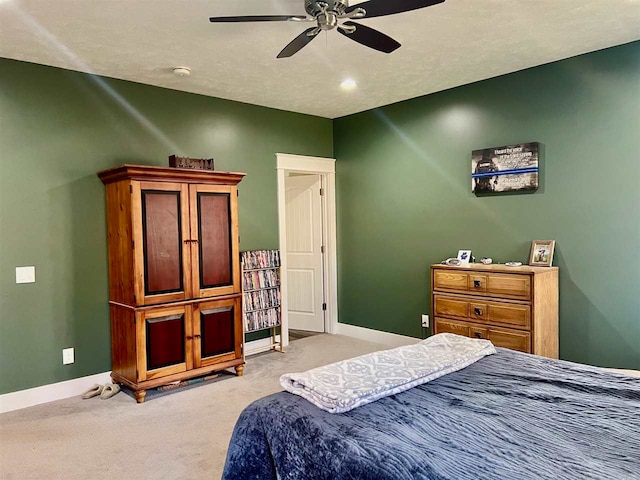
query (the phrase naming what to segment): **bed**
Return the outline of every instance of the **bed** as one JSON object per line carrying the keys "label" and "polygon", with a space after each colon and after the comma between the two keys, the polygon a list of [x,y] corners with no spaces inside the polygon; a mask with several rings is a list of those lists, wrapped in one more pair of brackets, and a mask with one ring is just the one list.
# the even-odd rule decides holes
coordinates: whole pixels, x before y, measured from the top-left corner
{"label": "bed", "polygon": [[384,398],[342,414],[327,413],[298,396],[283,392],[260,399],[246,408],[237,422],[229,448],[222,480],[257,479],[261,480],[422,479],[615,479],[640,479],[640,378],[588,366],[550,359],[499,348],[496,354],[488,356],[465,368],[404,392]]}

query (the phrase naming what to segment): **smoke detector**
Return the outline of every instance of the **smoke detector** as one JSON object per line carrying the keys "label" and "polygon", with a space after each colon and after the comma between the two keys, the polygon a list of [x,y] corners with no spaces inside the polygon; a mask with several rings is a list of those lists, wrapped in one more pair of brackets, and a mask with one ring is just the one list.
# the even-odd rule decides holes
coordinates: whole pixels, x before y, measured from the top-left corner
{"label": "smoke detector", "polygon": [[191,73],[191,69],[187,67],[181,66],[173,68],[173,72],[176,76],[183,77],[190,76]]}

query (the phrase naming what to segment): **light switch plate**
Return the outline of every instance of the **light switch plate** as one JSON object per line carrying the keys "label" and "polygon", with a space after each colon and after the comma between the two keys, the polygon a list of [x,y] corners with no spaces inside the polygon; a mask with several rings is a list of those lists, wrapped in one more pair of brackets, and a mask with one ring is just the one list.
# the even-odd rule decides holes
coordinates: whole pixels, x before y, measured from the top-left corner
{"label": "light switch plate", "polygon": [[23,267],[16,267],[16,284],[29,283],[35,283],[35,266],[25,266]]}
{"label": "light switch plate", "polygon": [[62,352],[63,356],[63,365],[72,364],[73,364],[75,360],[74,357],[74,348],[66,348],[65,350],[64,348]]}
{"label": "light switch plate", "polygon": [[429,315],[422,314],[422,327],[428,328],[429,326]]}

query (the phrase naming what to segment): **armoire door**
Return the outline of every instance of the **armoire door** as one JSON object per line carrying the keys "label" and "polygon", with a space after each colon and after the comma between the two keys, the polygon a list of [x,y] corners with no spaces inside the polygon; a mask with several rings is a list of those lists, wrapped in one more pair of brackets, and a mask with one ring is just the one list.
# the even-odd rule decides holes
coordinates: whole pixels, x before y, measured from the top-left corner
{"label": "armoire door", "polygon": [[190,307],[181,306],[165,307],[144,311],[136,312],[138,381],[148,380],[184,372],[193,368],[193,326]]}
{"label": "armoire door", "polygon": [[193,347],[195,368],[204,367],[231,360],[242,358],[241,346],[243,337],[240,297],[230,299],[207,301],[192,305],[192,313],[194,346]]}
{"label": "armoire door", "polygon": [[179,183],[151,182],[132,182],[134,235],[135,285],[136,305],[149,305],[172,302],[187,299],[191,293],[191,254],[188,185]]}
{"label": "armoire door", "polygon": [[192,244],[191,255],[193,298],[199,298],[240,293],[239,250],[239,244],[237,222],[237,187],[209,185],[189,185],[190,196],[191,234]]}

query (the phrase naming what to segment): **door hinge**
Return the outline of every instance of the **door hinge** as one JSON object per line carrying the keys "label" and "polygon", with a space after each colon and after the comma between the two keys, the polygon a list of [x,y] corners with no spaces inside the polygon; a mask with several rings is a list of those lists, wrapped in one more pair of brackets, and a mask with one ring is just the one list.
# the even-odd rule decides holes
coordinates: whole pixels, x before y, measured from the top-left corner
{"label": "door hinge", "polygon": [[239,190],[236,190],[237,197],[239,197]]}
{"label": "door hinge", "polygon": [[327,305],[328,304],[324,303],[322,305],[322,310],[325,311],[327,310]]}
{"label": "door hinge", "polygon": [[[136,304],[137,298],[136,299],[136,294],[133,294],[133,300],[134,304]],[[135,322],[135,316],[134,318],[134,324]]]}
{"label": "door hinge", "polygon": [[134,249],[135,249],[135,242],[133,239],[131,242],[131,248]]}
{"label": "door hinge", "polygon": [[320,195],[323,196],[324,196],[324,188],[320,188]]}
{"label": "door hinge", "polygon": [[321,246],[321,253],[324,254],[325,252],[325,246]]}
{"label": "door hinge", "polygon": [[129,186],[130,193],[132,194],[133,192],[133,188],[131,184]]}

